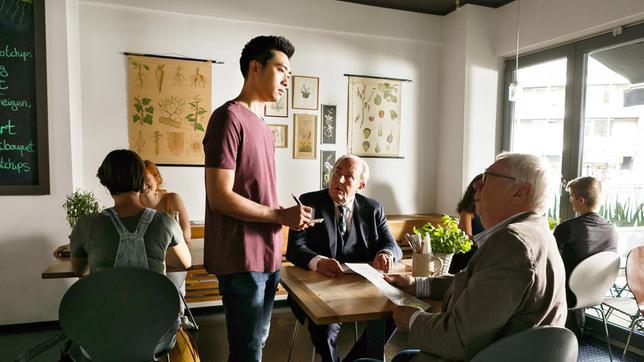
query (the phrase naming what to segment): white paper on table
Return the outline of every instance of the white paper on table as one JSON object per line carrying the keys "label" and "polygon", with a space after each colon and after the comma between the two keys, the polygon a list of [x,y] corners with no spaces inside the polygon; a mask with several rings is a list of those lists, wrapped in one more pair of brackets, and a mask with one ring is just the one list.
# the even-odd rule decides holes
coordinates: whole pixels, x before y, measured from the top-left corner
{"label": "white paper on table", "polygon": [[397,305],[415,307],[427,310],[431,305],[419,299],[404,292],[385,281],[382,274],[367,263],[346,263],[347,268],[348,267],[356,273],[359,274],[368,280],[375,286],[393,303]]}

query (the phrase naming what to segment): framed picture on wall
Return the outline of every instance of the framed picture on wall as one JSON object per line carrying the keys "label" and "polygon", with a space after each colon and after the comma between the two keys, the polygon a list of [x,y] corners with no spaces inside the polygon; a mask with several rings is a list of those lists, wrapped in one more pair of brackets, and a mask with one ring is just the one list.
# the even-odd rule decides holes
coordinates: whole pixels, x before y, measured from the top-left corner
{"label": "framed picture on wall", "polygon": [[327,188],[330,181],[331,173],[333,168],[336,160],[336,151],[330,150],[322,150],[320,159],[321,167],[321,188]]}
{"label": "framed picture on wall", "polygon": [[321,105],[321,144],[336,144],[336,105]]}
{"label": "framed picture on wall", "polygon": [[265,103],[265,116],[274,117],[288,117],[288,92],[286,92],[277,102]]}
{"label": "framed picture on wall", "polygon": [[267,125],[271,130],[273,134],[275,147],[278,148],[287,148],[288,130],[288,125]]}
{"label": "framed picture on wall", "polygon": [[316,132],[317,126],[317,115],[307,114],[294,114],[293,148],[293,158],[298,159],[316,159],[316,150],[317,136]]}
{"label": "framed picture on wall", "polygon": [[292,103],[293,109],[318,110],[319,90],[319,77],[301,76],[292,76],[293,105]]}

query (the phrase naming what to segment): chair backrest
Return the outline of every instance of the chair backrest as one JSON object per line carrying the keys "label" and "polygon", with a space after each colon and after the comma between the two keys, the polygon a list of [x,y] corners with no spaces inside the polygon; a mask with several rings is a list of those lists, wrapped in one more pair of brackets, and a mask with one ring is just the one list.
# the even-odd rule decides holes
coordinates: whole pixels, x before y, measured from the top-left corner
{"label": "chair backrest", "polygon": [[565,328],[549,326],[543,326],[526,330],[502,339],[492,344],[481,351],[472,359],[472,362],[540,362],[544,361],[553,362],[577,362],[578,346],[577,340],[573,332]]}
{"label": "chair backrest", "polygon": [[628,254],[626,266],[626,277],[629,288],[634,296],[640,311],[644,315],[644,245],[633,248]]}
{"label": "chair backrest", "polygon": [[163,275],[149,270],[132,268],[113,268],[95,272],[73,284],[63,297],[59,310],[59,319],[62,330],[71,340],[81,346],[94,361],[130,361],[135,362],[156,360],[155,349],[162,338],[166,338],[176,324],[180,308],[180,297],[172,282]]}
{"label": "chair backrest", "polygon": [[570,309],[576,309],[596,306],[601,304],[608,290],[614,283],[619,271],[620,257],[616,252],[608,251],[604,251],[593,255],[583,260],[575,267],[571,273],[568,281],[568,285],[570,289],[574,294],[577,300],[575,306],[569,306]]}

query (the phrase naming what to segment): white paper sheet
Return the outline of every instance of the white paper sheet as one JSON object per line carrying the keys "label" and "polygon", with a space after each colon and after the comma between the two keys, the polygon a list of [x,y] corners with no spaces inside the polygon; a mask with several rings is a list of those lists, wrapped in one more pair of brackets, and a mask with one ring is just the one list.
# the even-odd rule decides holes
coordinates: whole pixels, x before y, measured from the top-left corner
{"label": "white paper sheet", "polygon": [[346,263],[346,266],[355,272],[359,274],[371,282],[375,286],[394,304],[404,306],[416,307],[427,310],[431,305],[419,299],[404,292],[385,281],[382,274],[367,263]]}

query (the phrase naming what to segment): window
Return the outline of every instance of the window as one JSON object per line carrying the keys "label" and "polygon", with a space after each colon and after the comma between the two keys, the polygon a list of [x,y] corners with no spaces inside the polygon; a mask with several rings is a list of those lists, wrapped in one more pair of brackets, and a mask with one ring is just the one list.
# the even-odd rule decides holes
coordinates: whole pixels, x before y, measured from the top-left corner
{"label": "window", "polygon": [[[547,159],[554,174],[552,182],[557,185],[559,174],[566,180],[589,175],[599,179],[603,186],[603,199],[599,213],[618,227],[620,236],[618,251],[624,257],[633,246],[644,244],[644,60],[644,24],[624,28],[619,35],[605,34],[519,58],[519,68],[516,78],[521,89],[519,99],[514,102],[504,101],[503,146],[506,150],[539,154]],[[567,219],[575,216],[566,194],[560,188],[553,191],[547,216],[557,219]],[[630,319],[620,318],[620,313],[612,313],[609,319],[615,329],[629,327]],[[516,65],[512,58],[506,62],[505,85],[506,93]],[[642,335],[635,333],[635,340],[641,347]]]}

